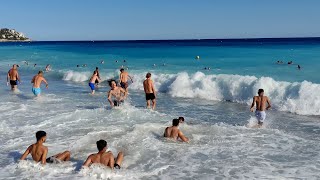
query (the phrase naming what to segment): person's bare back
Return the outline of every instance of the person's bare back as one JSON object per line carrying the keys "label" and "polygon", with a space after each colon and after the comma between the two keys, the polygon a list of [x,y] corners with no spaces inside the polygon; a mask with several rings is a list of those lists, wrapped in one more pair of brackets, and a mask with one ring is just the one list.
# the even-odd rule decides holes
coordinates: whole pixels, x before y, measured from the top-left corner
{"label": "person's bare back", "polygon": [[103,165],[111,167],[111,164],[113,168],[114,162],[114,157],[111,151],[108,151],[108,152],[93,154],[92,154],[88,157],[91,158],[91,163],[96,163],[103,164]]}
{"label": "person's bare back", "polygon": [[164,133],[164,137],[169,138],[174,140],[178,140],[179,138],[184,142],[189,142],[189,139],[183,135],[185,134],[181,133],[183,132],[179,130],[178,125],[179,127],[179,121],[181,120],[177,119],[173,119],[172,124],[172,126],[166,128]]}
{"label": "person's bare back", "polygon": [[37,75],[34,76],[31,82],[32,84],[33,82],[33,87],[36,88],[40,88],[40,87],[42,80],[45,84],[46,82],[46,87],[48,87],[48,84],[46,80],[43,76],[43,72],[41,71],[39,71]]}
{"label": "person's bare back", "polygon": [[265,111],[266,109],[266,104],[269,100],[270,99],[266,96],[261,96],[263,97],[258,96],[254,96],[254,100],[256,104],[256,110],[261,111]]}
{"label": "person's bare back", "polygon": [[145,93],[154,93],[154,89],[153,82],[152,80],[148,78],[149,79],[147,79],[143,82],[144,88]]}
{"label": "person's bare back", "polygon": [[47,152],[48,154],[48,149],[47,147],[42,145],[42,144],[35,143],[35,144],[30,145],[28,149],[28,151],[29,151],[31,155],[33,160],[37,162],[42,162],[40,163],[45,164],[46,160]]}

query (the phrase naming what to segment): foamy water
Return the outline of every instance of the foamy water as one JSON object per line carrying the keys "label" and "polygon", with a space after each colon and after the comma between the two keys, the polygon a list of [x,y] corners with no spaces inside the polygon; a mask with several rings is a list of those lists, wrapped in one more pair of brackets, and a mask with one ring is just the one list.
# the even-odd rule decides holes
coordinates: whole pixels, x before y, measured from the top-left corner
{"label": "foamy water", "polygon": [[[81,62],[93,67],[81,68],[72,67],[78,63],[68,52],[41,50],[42,46],[35,46],[39,49],[33,56],[32,62],[43,62],[44,51],[50,62],[60,61],[53,66],[53,71],[44,74],[49,83],[49,89],[43,89],[42,97],[36,98],[32,95],[30,80],[38,68],[22,66],[20,70],[23,82],[19,86],[19,93],[11,93],[8,87],[0,88],[1,97],[0,108],[0,179],[319,179],[320,161],[319,135],[320,131],[319,120],[320,85],[308,78],[304,81],[280,80],[273,75],[268,76],[219,73],[218,71],[204,72],[197,69],[191,72],[176,65],[179,70],[171,71],[173,64],[166,69],[151,69],[156,88],[159,90],[157,112],[145,109],[145,99],[141,84],[147,71],[133,68],[140,66],[139,62],[128,64],[134,69],[128,69],[135,82],[130,85],[130,93],[128,101],[119,109],[111,109],[105,95],[109,88],[105,80],[116,76],[118,70],[112,67],[102,68],[100,73],[103,81],[94,96],[89,95],[90,91],[87,82],[98,61],[86,61],[81,58]],[[49,149],[49,156],[65,150],[71,150],[71,161],[66,163],[42,165],[33,162],[29,156],[27,162],[18,160],[29,145],[35,142],[35,132],[39,130],[45,130],[48,135],[46,144]],[[98,165],[83,169],[81,167],[88,155],[97,151],[95,142],[100,139],[105,139],[114,154],[123,151],[125,156],[121,170],[112,170]],[[264,88],[266,93],[270,97],[273,107],[267,114],[266,124],[260,129],[251,128],[256,124],[254,114],[248,110],[253,96],[259,88]],[[183,115],[187,122],[179,127],[190,140],[190,144],[168,141],[162,137],[165,127],[170,126],[172,119]],[[23,59],[18,48],[17,55],[21,59],[9,59],[13,54],[4,54],[5,58],[0,60],[0,70],[4,75],[7,70],[7,63],[19,61]],[[82,57],[82,52],[74,52],[77,58]],[[0,83],[5,85],[5,80],[1,78]]]}

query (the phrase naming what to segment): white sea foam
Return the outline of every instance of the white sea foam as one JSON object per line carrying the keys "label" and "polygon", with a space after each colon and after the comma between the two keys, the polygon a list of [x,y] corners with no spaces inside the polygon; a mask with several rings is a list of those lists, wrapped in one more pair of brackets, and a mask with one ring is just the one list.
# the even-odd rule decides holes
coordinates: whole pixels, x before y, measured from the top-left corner
{"label": "white sea foam", "polygon": [[[269,96],[272,103],[273,109],[295,113],[303,115],[320,115],[320,93],[320,85],[305,81],[301,82],[292,82],[277,81],[269,77],[264,77],[258,78],[254,76],[228,75],[224,74],[212,75],[206,75],[200,72],[191,75],[185,72],[182,72],[177,74],[156,74],[152,75],[156,88],[161,92],[170,94],[172,97],[189,98],[198,98],[210,100],[225,101],[229,101],[248,104],[252,103],[252,97],[257,94],[257,90],[261,88],[265,90],[265,95]],[[65,74],[64,79],[79,82],[86,81],[90,77],[88,72],[76,72],[70,71]],[[130,89],[143,90],[142,83],[146,73],[141,73],[139,74],[134,74],[134,83],[130,85]],[[110,74],[105,78],[112,78],[112,74]]]}

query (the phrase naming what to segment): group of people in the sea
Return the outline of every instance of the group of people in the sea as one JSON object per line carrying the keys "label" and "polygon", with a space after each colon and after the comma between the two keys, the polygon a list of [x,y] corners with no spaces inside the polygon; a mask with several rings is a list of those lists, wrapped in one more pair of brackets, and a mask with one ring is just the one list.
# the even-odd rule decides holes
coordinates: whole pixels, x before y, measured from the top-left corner
{"label": "group of people in the sea", "polygon": [[[278,64],[283,64],[285,63],[281,60],[279,60],[275,63]],[[288,61],[287,64],[289,65],[293,65],[293,61],[291,60],[292,61]],[[299,70],[301,70],[301,67],[298,63],[297,68]]]}
{"label": "group of people in the sea", "polygon": [[[37,162],[41,162],[42,164],[51,163],[58,163],[64,161],[69,161],[71,155],[70,151],[65,151],[47,158],[48,148],[42,144],[46,141],[47,135],[45,131],[37,131],[36,136],[37,142],[29,146],[20,159],[24,160],[30,153],[33,160]],[[123,152],[119,152],[116,159],[111,151],[107,151],[107,142],[104,140],[100,140],[96,142],[98,152],[90,155],[84,163],[83,166],[89,166],[94,163],[102,164],[111,168],[116,168],[120,169],[124,156]],[[112,108],[118,106],[125,101],[128,95],[128,86],[129,88],[128,80],[130,79],[133,84],[133,78],[121,67],[120,72],[119,80],[110,79],[108,82],[110,86],[110,90],[108,92],[108,100]],[[262,126],[266,117],[265,111],[271,109],[271,103],[268,97],[264,95],[264,89],[258,89],[258,96],[254,96],[250,109],[250,111],[254,112],[254,106],[256,106],[255,115],[257,119],[258,123],[256,126],[258,128]],[[179,128],[179,124],[184,123],[184,117],[180,117],[172,120],[172,126],[165,128],[163,137],[175,140],[180,140],[183,142],[189,142],[189,140],[182,132]],[[147,107],[154,110],[156,107],[156,92],[153,81],[151,78],[151,73],[147,73],[146,78],[143,83]],[[43,71],[39,71],[31,80],[32,85],[32,91],[34,95],[39,96],[41,92],[40,86],[43,81],[48,89],[48,83],[43,76]],[[11,90],[16,90],[19,83],[21,80],[15,63],[8,72],[7,79],[7,83],[11,85]],[[93,95],[95,92],[95,86],[99,84],[101,80],[98,67],[97,66],[89,81],[89,86]]]}

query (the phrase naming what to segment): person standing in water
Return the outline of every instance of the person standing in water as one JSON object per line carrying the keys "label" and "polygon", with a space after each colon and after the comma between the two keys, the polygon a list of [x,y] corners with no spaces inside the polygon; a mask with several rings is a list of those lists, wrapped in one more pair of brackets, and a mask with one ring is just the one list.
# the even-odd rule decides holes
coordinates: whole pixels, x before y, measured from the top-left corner
{"label": "person standing in water", "polygon": [[123,159],[124,156],[122,152],[119,152],[117,158],[114,158],[113,154],[111,151],[107,151],[107,142],[104,140],[100,140],[96,142],[97,148],[99,152],[94,154],[91,154],[84,163],[83,166],[90,166],[90,165],[95,163],[104,165],[113,169],[115,168],[120,170]]}
{"label": "person standing in water", "polygon": [[96,80],[99,84],[100,79],[97,74],[98,74],[96,70],[93,72],[93,74],[90,79],[89,84],[88,84],[91,89],[92,92],[90,93],[93,94],[95,93],[95,86]]}
{"label": "person standing in water", "polygon": [[146,79],[143,83],[145,94],[146,94],[147,108],[150,108],[150,101],[152,101],[152,109],[154,110],[156,106],[156,92],[155,90],[153,81],[151,79],[151,73],[147,73],[146,75]]}
{"label": "person standing in water", "polygon": [[48,148],[42,144],[46,142],[46,132],[44,131],[38,131],[37,133],[36,131],[36,136],[37,142],[34,144],[30,145],[21,157],[20,160],[24,160],[27,158],[28,154],[31,154],[32,155],[32,159],[37,162],[41,162],[41,164],[51,163],[63,161],[69,161],[70,159],[70,155],[71,155],[70,151],[65,151],[61,153],[54,155],[48,158],[46,158],[48,153]]}
{"label": "person standing in water", "polygon": [[120,70],[121,74],[120,72],[120,78],[119,82],[121,87],[127,91],[128,91],[128,76],[133,84],[133,82],[132,77],[128,74],[129,73],[123,70],[125,69],[121,68]]}
{"label": "person standing in water", "polygon": [[17,69],[17,65],[15,63],[12,68],[12,69],[9,70],[7,76],[7,85],[9,85],[9,81],[10,79],[11,90],[13,91],[17,89],[18,82],[20,82],[20,77]]}
{"label": "person standing in water", "polygon": [[[126,99],[127,95],[127,91],[124,89],[120,87],[117,87],[116,81],[115,80],[111,80],[109,83],[109,84],[111,88],[111,89],[108,93],[108,100],[111,106],[111,107],[118,106]],[[112,97],[116,98],[113,101]]]}
{"label": "person standing in water", "polygon": [[[266,113],[265,110],[269,110],[271,108],[271,104],[269,98],[266,96],[264,96],[264,91],[263,89],[259,89],[258,92],[258,96],[254,96],[253,99],[253,101],[250,110],[252,112],[254,111],[254,107],[256,104],[256,108],[255,115],[258,121],[258,127],[260,127],[262,126],[264,121],[266,117]],[[265,105],[268,104],[268,106]]]}
{"label": "person standing in water", "polygon": [[46,84],[46,88],[48,88],[48,84],[46,80],[43,76],[43,71],[39,71],[37,75],[35,75],[31,81],[31,83],[33,83],[32,91],[35,96],[40,96],[41,92],[41,90],[40,86],[42,81]]}
{"label": "person standing in water", "polygon": [[[99,83],[100,78],[101,80],[98,67],[97,66],[95,71],[97,72],[97,77],[99,78],[95,80],[95,84],[98,85]],[[99,79],[99,80],[98,81],[98,79]]]}

